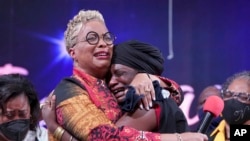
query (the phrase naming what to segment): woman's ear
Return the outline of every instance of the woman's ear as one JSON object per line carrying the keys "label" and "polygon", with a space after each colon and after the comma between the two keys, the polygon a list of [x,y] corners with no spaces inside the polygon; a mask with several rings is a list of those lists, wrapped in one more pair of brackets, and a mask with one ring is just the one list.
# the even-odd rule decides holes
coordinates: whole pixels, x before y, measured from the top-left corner
{"label": "woman's ear", "polygon": [[74,59],[75,59],[75,52],[74,48],[70,48],[69,51],[68,51],[70,56]]}

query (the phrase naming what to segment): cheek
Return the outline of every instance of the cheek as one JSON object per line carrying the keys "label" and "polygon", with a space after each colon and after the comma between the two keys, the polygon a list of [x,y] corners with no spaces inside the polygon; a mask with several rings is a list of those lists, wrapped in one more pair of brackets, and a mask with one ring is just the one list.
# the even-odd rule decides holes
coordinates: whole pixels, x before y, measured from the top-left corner
{"label": "cheek", "polygon": [[27,105],[26,109],[27,107],[27,113],[30,113],[26,115],[29,117],[31,116],[31,109],[29,105]]}
{"label": "cheek", "polygon": [[130,84],[132,82],[133,78],[131,75],[126,76],[128,77],[122,77],[118,80],[121,82],[126,85]]}
{"label": "cheek", "polygon": [[75,48],[75,52],[77,55],[88,54],[92,54],[94,52],[95,48],[94,46],[84,45],[80,45],[82,46],[78,46],[76,50]]}
{"label": "cheek", "polygon": [[126,78],[127,84],[130,84],[133,80],[134,79],[136,74],[138,74],[136,72],[132,72],[128,74]]}

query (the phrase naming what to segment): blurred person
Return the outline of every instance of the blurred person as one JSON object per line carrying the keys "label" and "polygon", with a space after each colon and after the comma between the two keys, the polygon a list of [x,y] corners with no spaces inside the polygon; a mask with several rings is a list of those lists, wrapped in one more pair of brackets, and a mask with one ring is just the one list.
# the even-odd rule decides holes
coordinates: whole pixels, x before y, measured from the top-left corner
{"label": "blurred person", "polygon": [[28,79],[23,76],[19,74],[8,74],[4,75],[0,75],[0,140],[3,141],[48,141],[47,131],[45,128],[39,127],[40,110],[39,105],[39,101],[37,93],[32,84]]}
{"label": "blurred person", "polygon": [[222,86],[221,94],[224,101],[224,108],[222,113],[222,117],[223,119],[217,127],[211,134],[209,138],[209,140],[214,141],[229,141],[230,139],[230,126],[228,125],[239,124],[246,125],[250,125],[250,71],[244,71],[234,74],[228,78],[226,80]]}
{"label": "blurred person", "polygon": [[221,97],[220,90],[219,86],[215,85],[210,85],[212,86],[208,86],[204,88],[199,96],[198,101],[198,109],[202,109],[203,106],[206,100],[209,96],[215,95]]}
{"label": "blurred person", "polygon": [[[53,133],[54,137],[49,134],[51,140],[60,140],[66,137],[71,140],[75,140],[75,138],[79,140],[131,140],[175,140],[177,139],[182,140],[182,138],[193,141],[197,140],[205,140],[207,139],[206,135],[199,133],[168,134],[162,134],[143,131],[139,131],[131,127],[125,126],[116,127],[115,123],[122,117],[122,113],[116,100],[108,88],[105,82],[105,78],[110,66],[111,59],[113,52],[114,35],[108,31],[102,16],[98,11],[90,10],[85,11],[81,10],[69,23],[65,33],[66,47],[69,54],[73,60],[73,76],[63,79],[56,87],[53,92],[56,97],[56,118],[60,126],[46,122],[49,126],[54,126],[54,129],[50,130]],[[49,110],[54,107],[49,96],[46,104],[42,107],[43,118],[47,114],[46,110]],[[149,87],[146,89],[142,89],[141,94],[145,93],[145,97],[151,97],[150,93],[147,89],[151,91],[153,89]],[[74,138],[68,134],[68,133],[72,134]]]}
{"label": "blurred person", "polygon": [[[202,124],[200,123],[203,118],[205,114],[205,112],[203,110],[203,106],[206,100],[209,96],[213,96],[213,95],[221,97],[220,90],[219,86],[215,85],[210,85],[212,86],[208,86],[204,89],[203,90],[200,95],[198,99],[198,111],[199,123],[197,124]],[[206,134],[209,135],[210,135],[212,131],[216,128],[222,119],[221,114],[220,116],[213,118],[210,124],[210,125],[207,130]]]}

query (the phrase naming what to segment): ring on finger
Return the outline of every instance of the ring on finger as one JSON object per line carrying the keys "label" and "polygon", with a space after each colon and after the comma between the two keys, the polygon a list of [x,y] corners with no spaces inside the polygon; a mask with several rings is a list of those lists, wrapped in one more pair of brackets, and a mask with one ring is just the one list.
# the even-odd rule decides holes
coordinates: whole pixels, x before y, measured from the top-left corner
{"label": "ring on finger", "polygon": [[145,92],[150,92],[152,90],[148,89],[145,89]]}

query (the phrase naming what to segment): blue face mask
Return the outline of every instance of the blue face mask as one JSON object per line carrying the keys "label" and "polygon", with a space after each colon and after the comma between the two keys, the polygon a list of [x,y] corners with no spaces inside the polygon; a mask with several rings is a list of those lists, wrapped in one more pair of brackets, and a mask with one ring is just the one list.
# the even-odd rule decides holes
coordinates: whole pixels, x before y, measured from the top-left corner
{"label": "blue face mask", "polygon": [[0,124],[0,132],[7,138],[11,141],[22,141],[25,137],[29,129],[30,123],[30,119],[17,119],[19,120],[15,120],[7,122]]}

